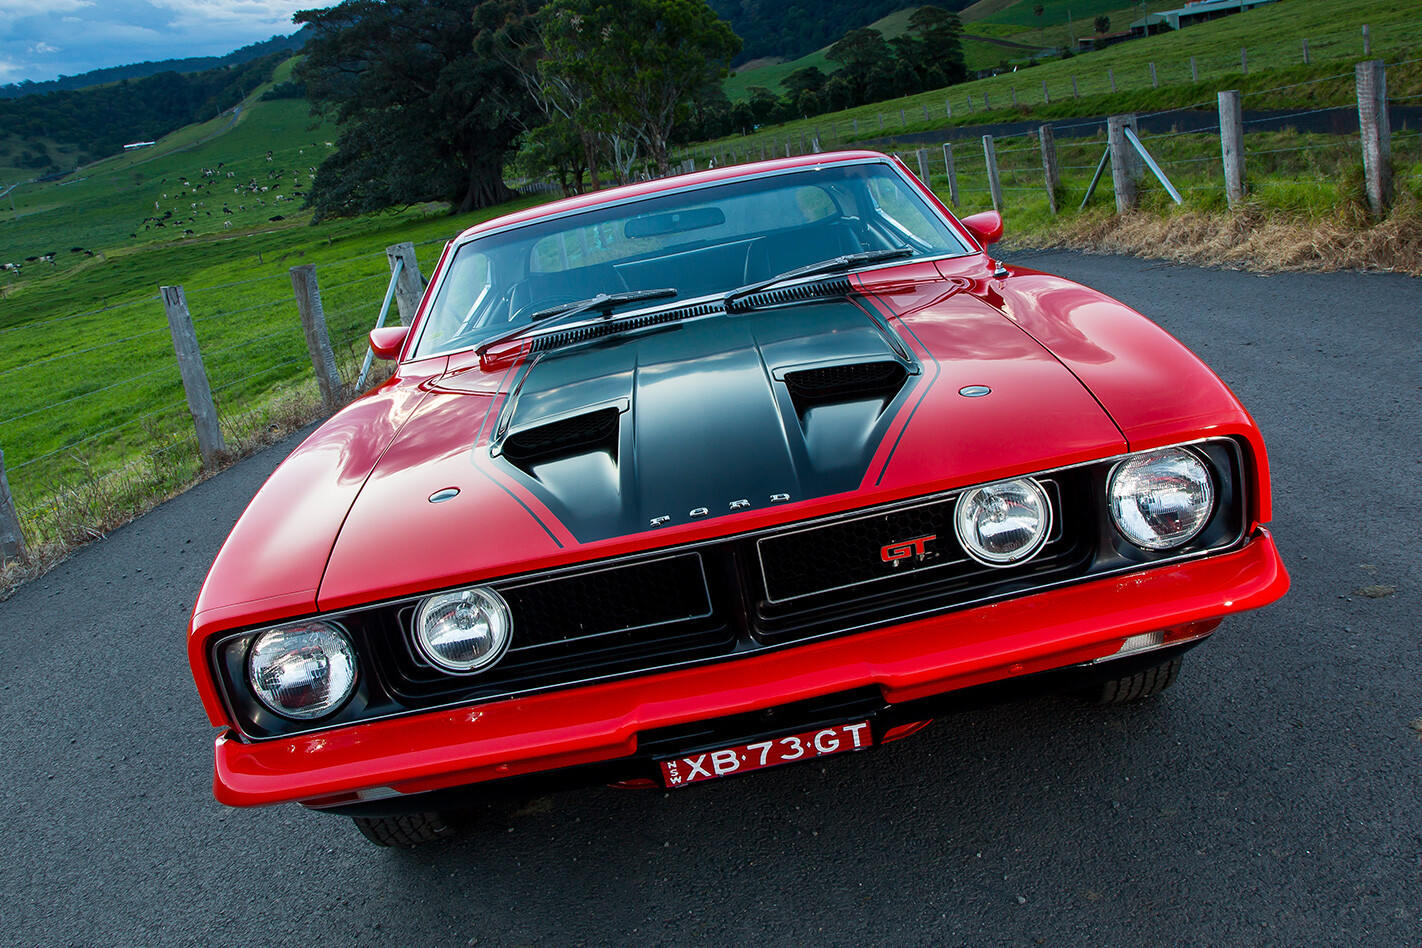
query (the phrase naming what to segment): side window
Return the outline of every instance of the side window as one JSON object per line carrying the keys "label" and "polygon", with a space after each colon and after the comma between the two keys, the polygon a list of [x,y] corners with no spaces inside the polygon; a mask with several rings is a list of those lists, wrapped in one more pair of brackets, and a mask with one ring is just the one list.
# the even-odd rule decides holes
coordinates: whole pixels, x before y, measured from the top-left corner
{"label": "side window", "polygon": [[930,219],[915,197],[905,192],[903,183],[894,178],[880,176],[868,180],[869,193],[876,206],[876,212],[891,228],[920,246],[934,246],[941,243],[942,225]]}
{"label": "side window", "polygon": [[484,310],[490,302],[493,267],[489,257],[482,253],[470,252],[467,248],[456,255],[442,284],[440,295],[435,301],[430,325],[424,345],[439,346],[463,332],[481,324],[485,316]]}

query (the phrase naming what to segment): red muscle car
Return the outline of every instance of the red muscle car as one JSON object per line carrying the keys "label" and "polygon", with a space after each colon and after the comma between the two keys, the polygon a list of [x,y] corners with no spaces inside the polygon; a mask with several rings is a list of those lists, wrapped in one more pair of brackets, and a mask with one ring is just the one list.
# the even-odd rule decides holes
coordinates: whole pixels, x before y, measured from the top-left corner
{"label": "red muscle car", "polygon": [[406,845],[446,835],[455,811],[493,795],[565,784],[678,787],[800,760],[869,749],[913,732],[934,716],[1008,696],[1071,689],[1103,703],[1148,697],[1173,682],[1184,654],[1229,615],[1277,600],[1289,581],[1266,525],[1271,507],[1266,451],[1253,419],[1225,385],[1177,340],[1126,306],[1081,285],[995,259],[987,249],[1003,232],[996,212],[957,220],[897,159],[849,151],[723,168],[566,199],[472,227],[446,247],[413,325],[372,332],[376,354],[398,361],[393,378],[332,417],[279,467],[234,528],[203,585],[189,629],[190,665],[217,736],[215,796],[231,806],[292,802],[350,816],[373,842]]}

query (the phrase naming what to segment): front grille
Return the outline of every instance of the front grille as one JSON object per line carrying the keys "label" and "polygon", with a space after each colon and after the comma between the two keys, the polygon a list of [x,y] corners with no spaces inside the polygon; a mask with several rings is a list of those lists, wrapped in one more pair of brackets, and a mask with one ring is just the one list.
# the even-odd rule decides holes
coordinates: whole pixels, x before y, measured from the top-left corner
{"label": "front grille", "polygon": [[758,581],[751,620],[757,637],[765,643],[776,644],[884,624],[948,610],[968,602],[1019,591],[1084,572],[1093,550],[1091,521],[1081,515],[1082,504],[1074,502],[1081,487],[1070,479],[1041,480],[1058,515],[1044,548],[1024,564],[1007,567],[988,567],[968,557],[957,541],[952,522],[956,496],[762,538],[757,542]]}
{"label": "front grille", "polygon": [[1123,542],[1102,506],[1112,459],[1037,476],[1054,507],[1054,532],[1029,562],[1005,568],[985,567],[962,552],[952,527],[956,493],[625,559],[488,582],[509,602],[515,633],[507,655],[489,670],[473,676],[452,675],[430,665],[414,647],[413,624],[420,597],[326,616],[351,634],[362,662],[358,693],[341,711],[315,725],[278,719],[261,708],[246,683],[245,658],[254,632],[237,632],[215,643],[214,659],[244,734],[259,740],[440,707],[448,707],[734,658],[799,642],[871,629],[1030,593],[1049,587],[1231,549],[1244,540],[1243,462],[1236,443],[1221,439],[1191,448],[1210,465],[1218,490],[1216,509],[1207,526],[1192,543],[1173,551],[1146,552]]}

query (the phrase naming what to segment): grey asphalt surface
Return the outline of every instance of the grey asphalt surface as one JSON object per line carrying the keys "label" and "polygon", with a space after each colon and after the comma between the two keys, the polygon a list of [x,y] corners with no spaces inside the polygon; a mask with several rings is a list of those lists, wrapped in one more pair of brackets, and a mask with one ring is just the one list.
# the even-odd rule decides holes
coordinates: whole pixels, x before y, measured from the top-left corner
{"label": "grey asphalt surface", "polygon": [[[408,852],[370,847],[347,821],[290,807],[233,811],[210,799],[210,737],[184,657],[183,626],[208,562],[251,494],[294,441],[247,460],[86,549],[0,605],[0,828],[0,945],[298,945],[521,946],[762,945],[1419,946],[1422,931],[1422,625],[1417,618],[1422,457],[1422,281],[1378,274],[1256,276],[1131,259],[1048,252],[1005,256],[1094,285],[1143,310],[1199,352],[1240,395],[1262,425],[1274,465],[1276,533],[1295,585],[1283,602],[1231,621],[1189,657],[1179,682],[1158,700],[1123,710],[1096,710],[1056,697],[958,716],[886,749],[672,793],[594,789],[500,807],[460,841]],[[1397,591],[1372,599],[1357,590],[1386,585]]]}

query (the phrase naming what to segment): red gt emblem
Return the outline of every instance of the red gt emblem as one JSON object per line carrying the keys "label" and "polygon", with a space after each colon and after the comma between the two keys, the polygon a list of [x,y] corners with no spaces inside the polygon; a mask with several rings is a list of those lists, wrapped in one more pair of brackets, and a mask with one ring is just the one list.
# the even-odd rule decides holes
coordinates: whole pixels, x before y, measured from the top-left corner
{"label": "red gt emblem", "polygon": [[898,543],[887,545],[881,548],[881,560],[887,563],[894,562],[915,556],[922,560],[926,555],[926,544],[936,539],[936,535],[930,535]]}

